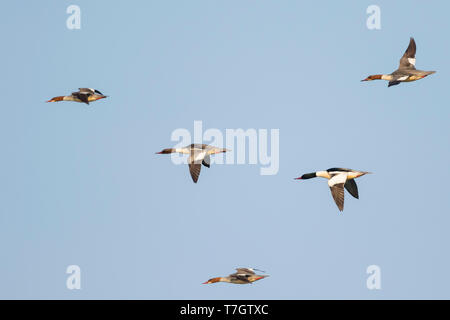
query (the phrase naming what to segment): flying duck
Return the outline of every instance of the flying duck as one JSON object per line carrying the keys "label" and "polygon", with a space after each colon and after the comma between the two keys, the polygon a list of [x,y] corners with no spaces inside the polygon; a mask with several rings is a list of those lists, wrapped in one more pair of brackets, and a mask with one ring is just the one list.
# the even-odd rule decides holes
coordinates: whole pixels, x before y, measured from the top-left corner
{"label": "flying duck", "polygon": [[248,284],[264,278],[269,276],[267,275],[258,275],[254,272],[257,271],[265,272],[260,270],[252,268],[236,268],[237,272],[233,273],[226,277],[217,277],[210,279],[202,284],[208,284],[220,282],[225,282],[237,284]]}
{"label": "flying duck", "polygon": [[209,169],[210,165],[210,155],[221,153],[229,150],[221,148],[217,148],[206,144],[192,144],[182,148],[172,148],[164,149],[160,152],[157,152],[157,154],[166,154],[177,153],[188,154],[190,155],[188,159],[189,169],[193,182],[197,183],[199,176],[202,164]]}
{"label": "flying duck", "polygon": [[99,91],[95,89],[89,88],[79,88],[79,91],[75,92],[68,96],[58,96],[51,99],[46,102],[71,101],[85,103],[89,105],[89,103],[100,99],[102,99],[108,97],[104,95]]}
{"label": "flying duck", "polygon": [[294,179],[299,180],[304,180],[317,177],[322,177],[328,179],[328,184],[330,188],[332,196],[334,200],[340,211],[343,211],[344,205],[344,188],[355,198],[359,199],[358,189],[356,183],[354,179],[362,176],[371,172],[358,171],[349,169],[341,168],[331,168],[325,171],[319,171],[311,173],[304,174],[300,177]]}
{"label": "flying duck", "polygon": [[390,74],[386,74],[370,75],[365,79],[360,81],[381,80],[385,80],[389,81],[388,87],[395,85],[397,85],[401,82],[409,82],[418,80],[436,72],[437,71],[427,71],[417,70],[415,67],[416,58],[415,60],[416,48],[416,44],[413,38],[411,36],[410,40],[409,45],[404,54],[400,60],[399,67],[397,70]]}

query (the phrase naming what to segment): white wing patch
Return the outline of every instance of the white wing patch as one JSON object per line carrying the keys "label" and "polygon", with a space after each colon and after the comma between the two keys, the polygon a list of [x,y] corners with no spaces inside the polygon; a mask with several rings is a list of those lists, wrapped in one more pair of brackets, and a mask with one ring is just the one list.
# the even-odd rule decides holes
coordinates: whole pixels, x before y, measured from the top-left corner
{"label": "white wing patch", "polygon": [[415,66],[416,60],[415,58],[408,58],[408,62],[414,66]]}
{"label": "white wing patch", "polygon": [[409,76],[405,76],[398,78],[397,81],[402,81],[408,79]]}
{"label": "white wing patch", "polygon": [[204,151],[200,152],[198,152],[194,154],[194,162],[199,162],[199,161],[201,162],[204,158],[206,154],[206,152]]}
{"label": "white wing patch", "polygon": [[342,172],[342,173],[337,174],[332,177],[332,178],[328,180],[328,183],[329,187],[332,187],[337,184],[345,183],[347,179],[347,174],[346,172]]}

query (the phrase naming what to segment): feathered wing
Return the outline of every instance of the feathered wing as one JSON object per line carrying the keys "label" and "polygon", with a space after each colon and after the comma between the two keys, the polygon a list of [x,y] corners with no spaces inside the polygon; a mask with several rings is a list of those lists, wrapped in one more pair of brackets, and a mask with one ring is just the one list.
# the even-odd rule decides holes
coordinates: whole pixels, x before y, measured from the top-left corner
{"label": "feathered wing", "polygon": [[93,94],[94,92],[94,90],[90,88],[79,88],[79,92],[82,93],[89,93]]}
{"label": "feathered wing", "polygon": [[346,183],[347,179],[347,173],[343,172],[345,173],[340,173],[335,175],[330,179],[328,180],[328,184],[330,188],[332,196],[334,200],[340,211],[343,211],[344,205],[344,184]]}
{"label": "feathered wing", "polygon": [[189,163],[189,169],[192,179],[194,183],[197,183],[200,173],[201,169],[201,164],[195,163]]}
{"label": "feathered wing", "polygon": [[255,275],[255,273],[252,269],[246,268],[236,268],[237,272],[237,274],[244,274]]}
{"label": "feathered wing", "polygon": [[229,276],[233,279],[235,279],[240,280],[244,282],[251,283],[251,282],[248,278],[251,276],[247,274],[239,274],[235,273]]}
{"label": "feathered wing", "polygon": [[408,47],[405,52],[403,56],[401,57],[399,65],[399,69],[415,69],[415,64],[416,44],[413,38],[411,36],[410,41]]}
{"label": "feathered wing", "polygon": [[83,102],[87,104],[89,104],[89,97],[91,94],[92,93],[75,92],[73,92],[72,95],[73,96]]}
{"label": "feathered wing", "polygon": [[192,148],[190,156],[188,160],[189,168],[191,176],[195,184],[196,183],[197,183],[200,173],[201,169],[201,166],[204,160],[206,152],[204,151],[200,151],[193,149]]}
{"label": "feathered wing", "polygon": [[331,192],[334,200],[340,211],[343,211],[344,205],[344,184],[337,184],[332,187],[330,187]]}
{"label": "feathered wing", "polygon": [[400,81],[389,81],[388,86],[388,87],[400,84]]}
{"label": "feathered wing", "polygon": [[202,162],[202,163],[205,167],[210,168],[210,155],[206,155]]}
{"label": "feathered wing", "polygon": [[356,183],[354,179],[349,179],[351,180],[347,180],[344,185],[345,188],[354,198],[359,199],[358,188]]}
{"label": "feathered wing", "polygon": [[246,268],[236,268],[237,272],[230,275],[230,277],[241,280],[245,282],[249,282],[250,283],[249,277],[250,277],[256,274],[251,270]]}

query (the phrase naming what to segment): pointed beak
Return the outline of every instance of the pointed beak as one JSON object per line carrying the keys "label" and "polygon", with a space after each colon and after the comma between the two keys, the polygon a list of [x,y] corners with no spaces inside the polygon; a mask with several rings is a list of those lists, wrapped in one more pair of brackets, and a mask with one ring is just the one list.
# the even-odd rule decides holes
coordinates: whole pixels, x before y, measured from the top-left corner
{"label": "pointed beak", "polygon": [[162,152],[157,152],[154,154],[162,154]]}
{"label": "pointed beak", "polygon": [[296,178],[293,179],[295,180],[302,180],[302,178],[300,177]]}
{"label": "pointed beak", "polygon": [[361,80],[361,82],[366,81],[372,80],[368,78],[364,78],[366,79]]}
{"label": "pointed beak", "polygon": [[109,97],[105,95],[103,95],[99,97],[98,96],[97,100],[103,99]]}
{"label": "pointed beak", "polygon": [[201,283],[204,284],[209,284],[209,281],[205,281],[207,282]]}

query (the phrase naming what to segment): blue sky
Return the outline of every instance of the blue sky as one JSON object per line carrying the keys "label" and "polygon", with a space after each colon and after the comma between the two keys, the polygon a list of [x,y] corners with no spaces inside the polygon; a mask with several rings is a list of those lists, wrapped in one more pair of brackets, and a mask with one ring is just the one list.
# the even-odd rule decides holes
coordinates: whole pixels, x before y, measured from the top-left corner
{"label": "blue sky", "polygon": [[[0,245],[1,251],[0,298],[67,299],[337,299],[449,298],[448,232],[450,201],[448,197],[449,131],[448,83],[450,43],[442,37],[444,30],[450,30],[448,2],[392,1],[309,1],[204,1],[72,1],[4,2],[0,16],[3,44],[0,57],[3,62],[1,85],[4,90],[0,121],[1,168],[0,197]],[[194,120],[202,120],[204,129],[280,129],[280,168],[277,175],[260,176],[259,165],[218,165],[202,169],[198,185],[192,183],[186,166],[173,164],[168,156],[154,155],[157,151],[172,146],[171,133],[178,128],[193,130]],[[300,174],[337,166],[374,172],[357,180],[361,199],[347,197],[343,214],[338,211],[325,180],[293,181]],[[385,81],[359,82],[368,75],[393,72],[412,35],[417,43],[416,68],[438,72],[420,81],[387,88]],[[208,278],[230,274],[243,265],[265,270],[271,277],[247,286],[224,284],[202,285]],[[93,87],[110,96],[89,106],[75,103],[44,103],[53,96],[68,94],[80,87]],[[381,290],[366,289],[366,267],[374,264],[381,267]],[[81,30],[70,30],[66,28],[67,7],[73,3],[81,7]],[[366,8],[373,3],[381,7],[381,30],[368,30]],[[67,265],[81,266],[81,290],[66,289]]]}

